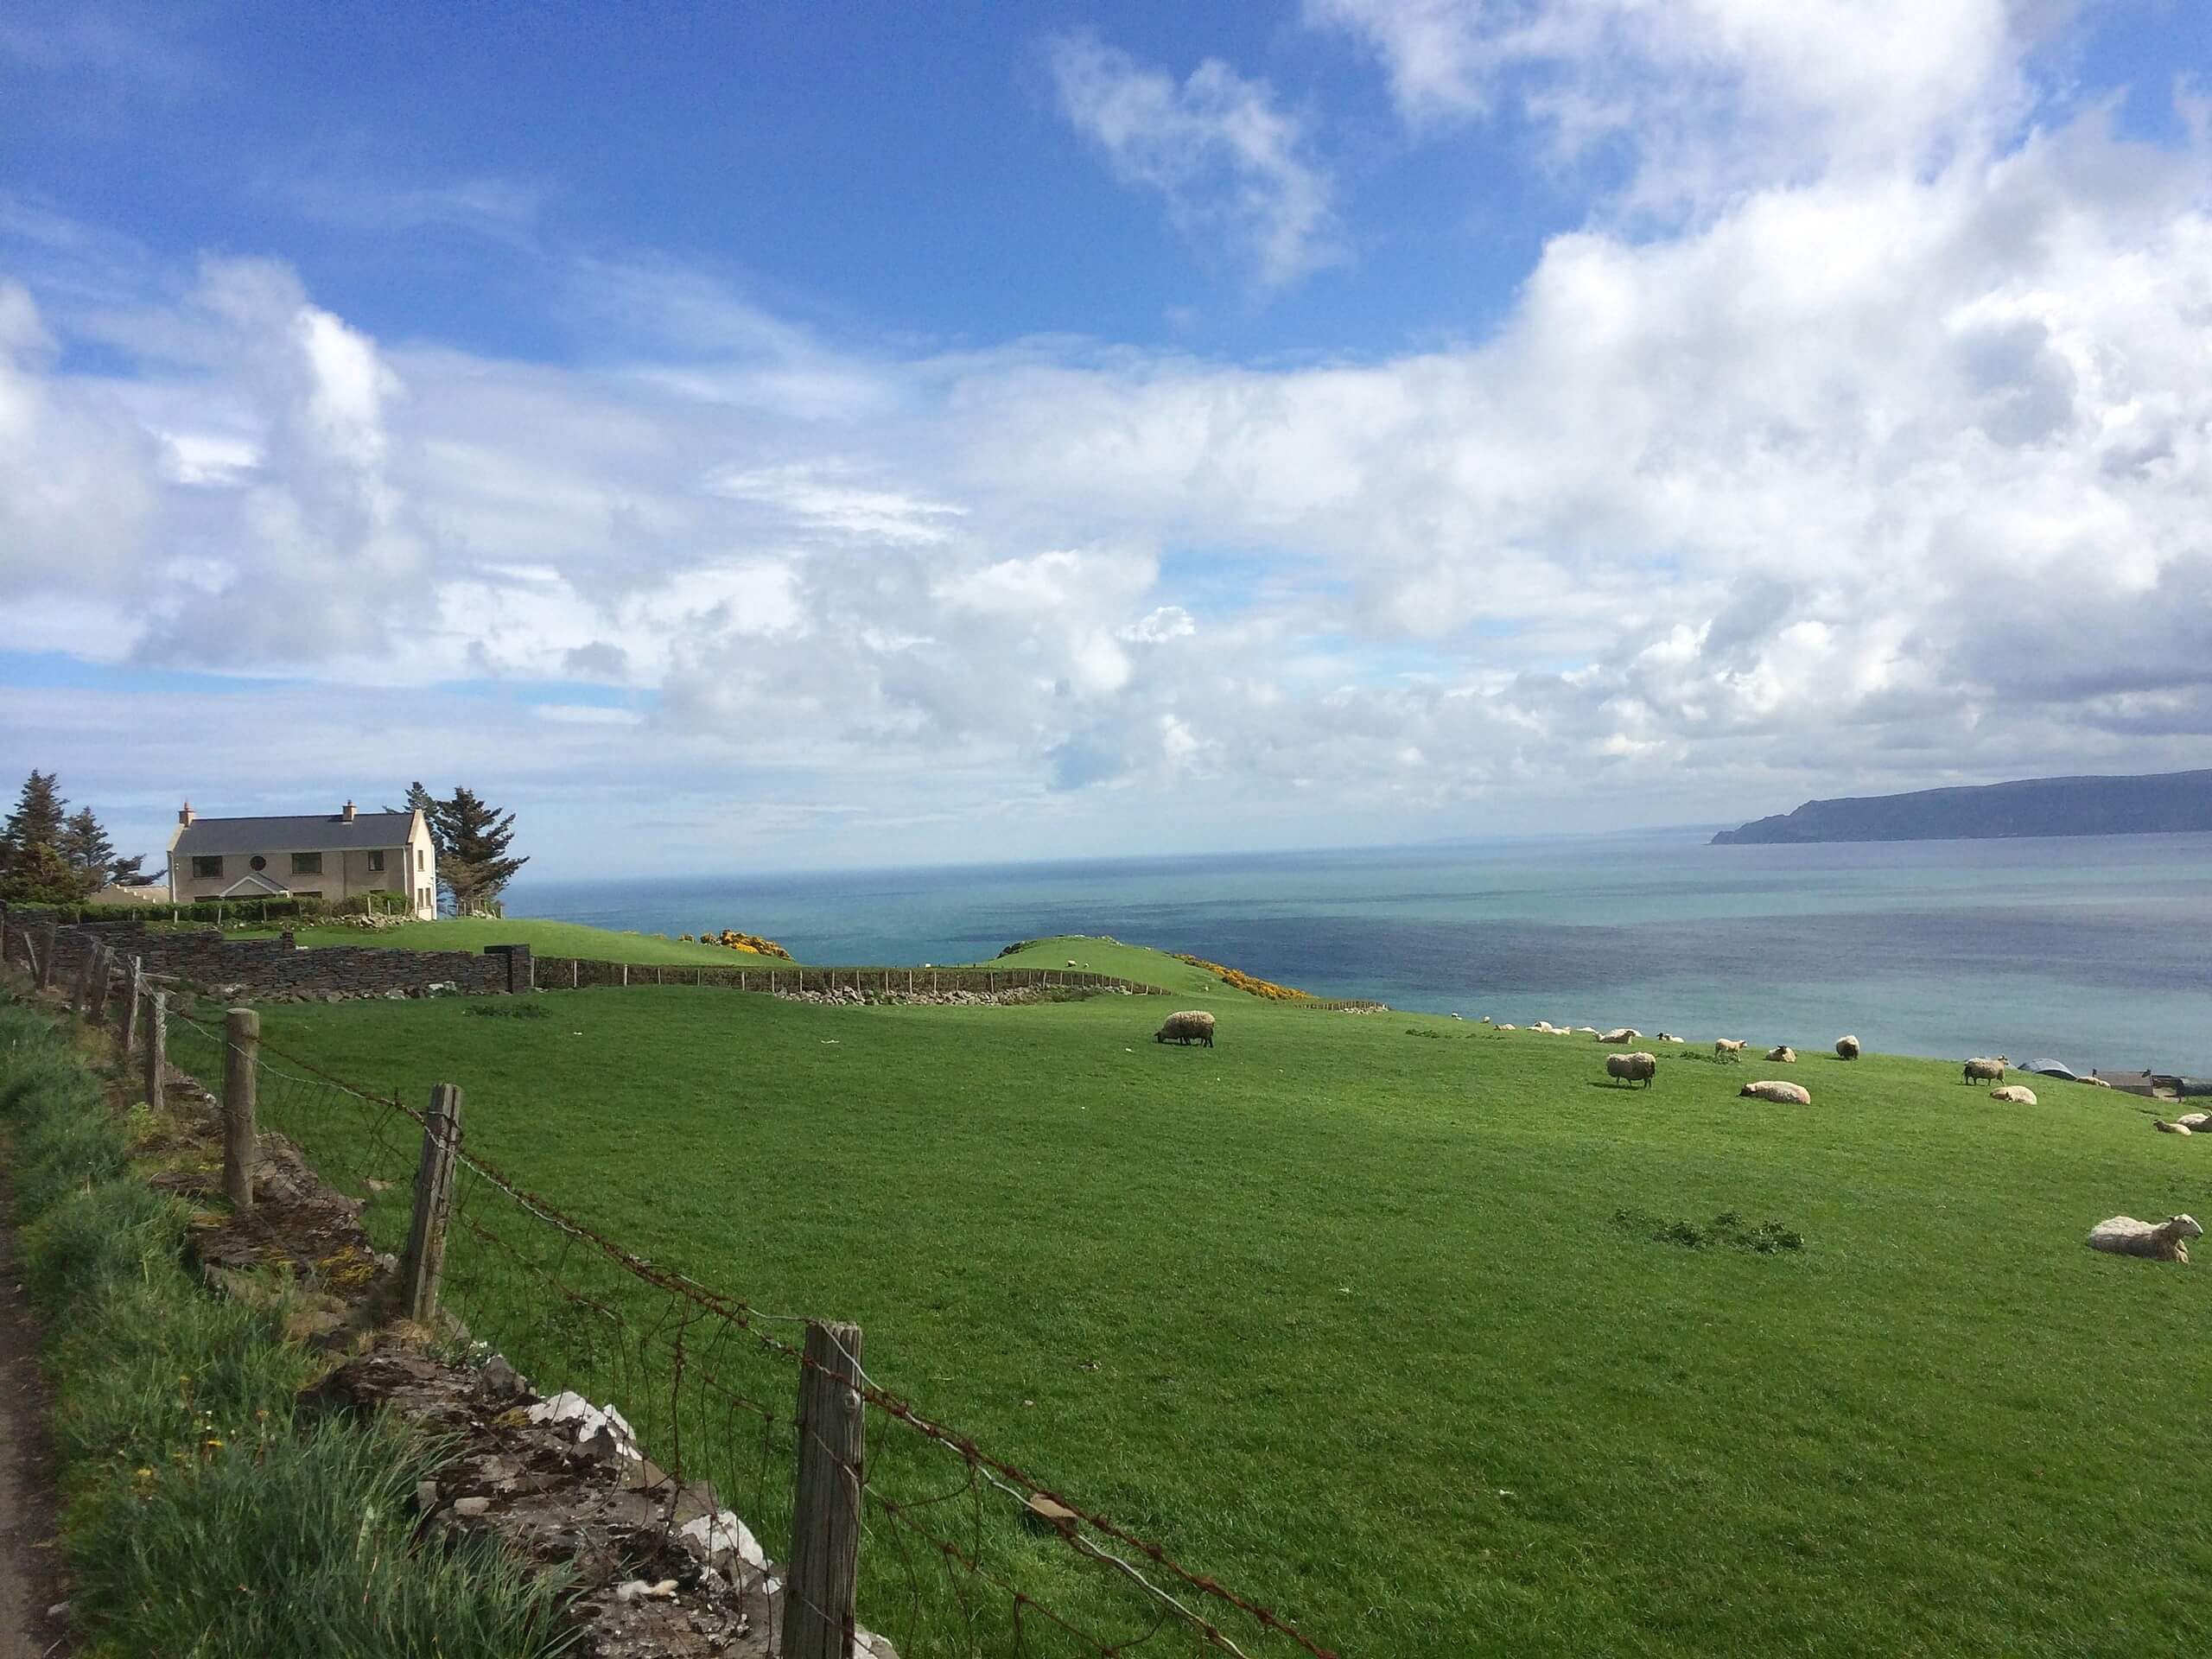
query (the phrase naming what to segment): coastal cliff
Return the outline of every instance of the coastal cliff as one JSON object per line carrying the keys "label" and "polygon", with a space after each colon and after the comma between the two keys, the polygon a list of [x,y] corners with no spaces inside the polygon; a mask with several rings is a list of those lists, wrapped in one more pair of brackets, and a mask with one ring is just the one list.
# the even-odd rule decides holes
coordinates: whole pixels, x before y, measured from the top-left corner
{"label": "coastal cliff", "polygon": [[1808,801],[1786,815],[1771,816],[1713,835],[1712,845],[2114,835],[2212,830],[2212,769],[2152,775],[2040,779],[1979,786],[1940,788],[1894,795]]}

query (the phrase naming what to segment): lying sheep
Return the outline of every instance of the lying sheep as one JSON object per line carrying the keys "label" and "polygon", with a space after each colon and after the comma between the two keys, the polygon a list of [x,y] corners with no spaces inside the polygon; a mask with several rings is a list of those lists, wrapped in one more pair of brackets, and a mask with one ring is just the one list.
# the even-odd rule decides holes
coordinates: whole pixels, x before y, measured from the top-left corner
{"label": "lying sheep", "polygon": [[1215,1016],[1209,1012],[1194,1010],[1172,1013],[1155,1033],[1155,1041],[1160,1043],[1173,1041],[1186,1046],[1194,1040],[1210,1048],[1214,1046],[1216,1024]]}
{"label": "lying sheep", "polygon": [[2090,1076],[2076,1077],[2075,1081],[2087,1085],[2109,1090],[2112,1085],[2106,1080],[2098,1077]]}
{"label": "lying sheep", "polygon": [[1811,1104],[1809,1092],[1802,1086],[1789,1082],[1776,1080],[1762,1080],[1747,1083],[1739,1090],[1739,1097],[1754,1097],[1778,1103]]}
{"label": "lying sheep", "polygon": [[2126,1216],[2114,1217],[2097,1224],[2088,1234],[2086,1243],[2094,1250],[2154,1260],[2185,1263],[2189,1261],[2185,1240],[2202,1236],[2202,1228],[2190,1217],[2183,1213],[2155,1225]]}
{"label": "lying sheep", "polygon": [[2002,1082],[2008,1061],[2005,1057],[1970,1058],[1965,1062],[1962,1070],[1962,1081],[1969,1084],[1978,1082]]}
{"label": "lying sheep", "polygon": [[2193,1128],[2178,1122],[2153,1118],[2153,1126],[2158,1131],[2184,1135],[2188,1135],[2196,1132]]}
{"label": "lying sheep", "polygon": [[1666,1044],[1681,1044],[1686,1040],[1676,1035],[1663,1031],[1656,1034],[1655,1041]]}
{"label": "lying sheep", "polygon": [[1605,1064],[1609,1077],[1620,1082],[1639,1082],[1648,1089],[1656,1076],[1656,1060],[1655,1055],[1643,1052],[1609,1054]]}
{"label": "lying sheep", "polygon": [[1836,1053],[1840,1058],[1846,1060],[1855,1060],[1859,1058],[1861,1050],[1859,1041],[1855,1035],[1846,1035],[1838,1039],[1834,1046]]}
{"label": "lying sheep", "polygon": [[2212,1129],[2212,1113],[2196,1112],[2180,1116],[2175,1121],[2179,1126],[2189,1129],[2193,1133],[2204,1133]]}
{"label": "lying sheep", "polygon": [[1641,1038],[1641,1033],[1635,1028],[1624,1027],[1608,1032],[1596,1034],[1595,1040],[1605,1044],[1618,1044],[1635,1041]]}
{"label": "lying sheep", "polygon": [[1740,1063],[1742,1054],[1747,1045],[1745,1040],[1724,1039],[1715,1040],[1713,1050],[1716,1058],[1724,1058]]}
{"label": "lying sheep", "polygon": [[1793,1047],[1784,1045],[1778,1046],[1769,1052],[1765,1058],[1769,1062],[1783,1063],[1794,1063],[1798,1059]]}
{"label": "lying sheep", "polygon": [[2037,1097],[2032,1090],[2022,1085],[2008,1085],[1990,1090],[1990,1097],[1993,1100],[2032,1106],[2037,1104]]}

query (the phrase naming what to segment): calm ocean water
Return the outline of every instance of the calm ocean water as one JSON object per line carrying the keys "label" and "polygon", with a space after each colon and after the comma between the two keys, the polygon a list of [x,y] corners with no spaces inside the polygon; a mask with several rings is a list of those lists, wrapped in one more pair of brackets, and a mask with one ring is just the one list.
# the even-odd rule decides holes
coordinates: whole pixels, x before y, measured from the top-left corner
{"label": "calm ocean water", "polygon": [[2145,1065],[2212,1075],[2212,835],[1714,848],[1698,831],[1314,853],[868,872],[762,879],[722,877],[516,884],[509,912],[671,934],[730,926],[774,937],[810,963],[871,964],[978,961],[1017,938],[1077,932],[1194,953],[1326,995],[1380,998],[1396,1007],[1528,1024],[1538,1020],[1825,1046],[1849,1029],[1876,1049],[1938,1056],[2005,1052],[2018,1061],[2049,1054],[2079,1067]]}

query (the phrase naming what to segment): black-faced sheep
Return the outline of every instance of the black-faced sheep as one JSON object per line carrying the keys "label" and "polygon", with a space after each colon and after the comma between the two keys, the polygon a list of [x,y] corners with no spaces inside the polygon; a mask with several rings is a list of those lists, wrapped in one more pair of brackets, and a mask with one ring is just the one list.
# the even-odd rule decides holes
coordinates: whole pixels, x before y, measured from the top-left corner
{"label": "black-faced sheep", "polygon": [[2159,1132],[2184,1135],[2188,1135],[2196,1132],[2193,1128],[2178,1122],[2153,1118],[2153,1128]]}
{"label": "black-faced sheep", "polygon": [[1648,1052],[1609,1054],[1605,1064],[1609,1077],[1620,1082],[1639,1082],[1648,1089],[1656,1076],[1656,1058]]}
{"label": "black-faced sheep", "polygon": [[1856,1060],[1860,1055],[1860,1043],[1855,1035],[1845,1035],[1838,1039],[1834,1048],[1839,1058],[1845,1060]]}
{"label": "black-faced sheep", "polygon": [[1155,1033],[1155,1041],[1160,1043],[1173,1041],[1186,1046],[1194,1041],[1210,1048],[1215,1045],[1216,1016],[1206,1011],[1182,1011],[1170,1014]]}
{"label": "black-faced sheep", "polygon": [[2189,1259],[2185,1240],[2202,1236],[2202,1228],[2190,1217],[2182,1213],[2156,1225],[2120,1215],[2099,1223],[2088,1234],[2086,1242],[2091,1249],[2108,1253],[2185,1264]]}

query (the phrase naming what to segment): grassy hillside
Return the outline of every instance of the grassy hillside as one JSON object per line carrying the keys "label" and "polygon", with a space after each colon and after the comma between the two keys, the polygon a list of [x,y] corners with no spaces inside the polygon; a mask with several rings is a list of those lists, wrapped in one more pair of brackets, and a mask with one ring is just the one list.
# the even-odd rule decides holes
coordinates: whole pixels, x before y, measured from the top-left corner
{"label": "grassy hillside", "polygon": [[1065,969],[1071,960],[1085,970],[1109,975],[1143,984],[1159,986],[1181,995],[1223,995],[1239,1004],[1243,1001],[1212,975],[1160,950],[1080,936],[1058,936],[1034,940],[983,965],[1000,967]]}
{"label": "grassy hillside", "polygon": [[[415,1099],[435,1079],[466,1087],[470,1144],[658,1262],[769,1306],[860,1319],[874,1376],[1231,1583],[1274,1602],[1345,1654],[2079,1654],[2202,1649],[2212,1638],[2212,1472],[2202,1368],[2208,1271],[2094,1255],[2081,1237],[2101,1217],[2212,1211],[2212,1148],[2152,1132],[2139,1101],[2051,1083],[2037,1108],[2001,1107],[1944,1065],[1891,1058],[1733,1066],[1669,1055],[1649,1090],[1608,1086],[1598,1044],[1400,1014],[1348,1015],[1273,1006],[1217,988],[1217,1049],[1163,1048],[1147,1039],[1160,1002],[1114,998],[1007,1008],[824,1007],[688,988],[546,995],[542,1018],[478,1017],[482,1001],[273,1007],[270,1040]],[[1770,1254],[1658,1241],[1656,1226],[1728,1212],[1795,1229],[1804,1248]],[[565,1383],[593,1363],[550,1319],[534,1363]],[[872,1544],[861,1609],[905,1605],[896,1559]],[[1810,1087],[1812,1109],[1738,1099],[1741,1081],[1777,1073]],[[327,1113],[285,1124],[337,1159],[351,1120]],[[1056,958],[1133,971],[1110,947],[1052,941]],[[1013,1540],[1048,1575],[1065,1552]]]}
{"label": "grassy hillside", "polygon": [[[476,953],[491,944],[526,944],[540,954],[637,963],[699,963],[729,966],[773,960],[720,947],[684,943],[656,936],[550,920],[447,918],[372,931],[344,927],[304,927],[294,930],[296,940],[303,946],[347,944],[426,950],[464,950]],[[277,928],[256,931],[274,936]]]}

